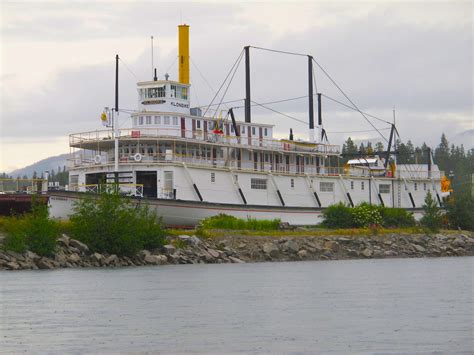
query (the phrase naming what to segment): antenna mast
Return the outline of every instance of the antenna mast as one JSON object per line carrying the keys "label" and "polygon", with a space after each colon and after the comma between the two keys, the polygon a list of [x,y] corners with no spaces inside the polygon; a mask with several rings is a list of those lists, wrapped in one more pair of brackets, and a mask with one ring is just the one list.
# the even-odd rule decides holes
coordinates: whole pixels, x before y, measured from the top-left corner
{"label": "antenna mast", "polygon": [[153,46],[154,48],[153,41],[154,37],[152,35],[151,38],[151,63],[152,77],[154,73],[154,50]]}

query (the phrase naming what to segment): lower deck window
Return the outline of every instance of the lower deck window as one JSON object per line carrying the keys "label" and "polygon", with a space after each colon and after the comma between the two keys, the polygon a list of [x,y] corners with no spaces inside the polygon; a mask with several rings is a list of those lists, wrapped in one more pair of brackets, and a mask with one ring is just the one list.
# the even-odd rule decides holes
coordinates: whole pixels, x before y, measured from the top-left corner
{"label": "lower deck window", "polygon": [[390,184],[380,184],[379,187],[379,192],[382,193],[390,193]]}
{"label": "lower deck window", "polygon": [[333,192],[334,190],[334,183],[332,182],[320,182],[320,191],[323,192]]}
{"label": "lower deck window", "polygon": [[266,190],[267,188],[267,179],[256,178],[252,178],[251,181],[251,189],[259,189]]}

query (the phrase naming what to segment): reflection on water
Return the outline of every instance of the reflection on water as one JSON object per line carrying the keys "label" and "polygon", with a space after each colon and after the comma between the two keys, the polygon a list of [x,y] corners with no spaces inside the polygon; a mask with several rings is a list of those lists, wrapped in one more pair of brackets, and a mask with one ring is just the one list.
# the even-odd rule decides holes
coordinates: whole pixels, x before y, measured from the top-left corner
{"label": "reflection on water", "polygon": [[89,269],[41,271],[0,272],[0,352],[26,351],[37,352],[123,352],[154,351],[177,352],[335,352],[393,352],[473,351],[473,257],[458,258],[370,260],[212,265],[187,265],[110,269]]}

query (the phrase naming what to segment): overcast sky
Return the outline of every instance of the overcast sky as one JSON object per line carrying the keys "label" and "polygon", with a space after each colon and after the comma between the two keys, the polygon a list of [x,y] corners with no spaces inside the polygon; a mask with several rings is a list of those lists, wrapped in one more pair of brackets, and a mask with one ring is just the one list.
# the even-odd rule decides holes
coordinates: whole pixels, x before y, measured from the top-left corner
{"label": "overcast sky", "polygon": [[[473,3],[469,1],[432,2],[374,2],[264,3],[168,3],[121,1],[9,1],[1,0],[1,74],[0,171],[9,171],[50,156],[68,152],[69,133],[102,129],[99,117],[104,106],[112,106],[114,94],[114,59],[116,52],[122,59],[120,70],[120,107],[128,109],[137,108],[135,81],[152,79],[150,37],[154,36],[154,61],[161,78],[167,71],[173,79],[177,79],[177,25],[183,22],[190,24],[192,106],[208,104],[245,44],[311,54],[337,82],[361,110],[390,121],[395,106],[397,126],[402,139],[437,145],[442,131],[450,137],[473,127]],[[307,58],[251,50],[253,100],[260,103],[307,95]],[[355,138],[377,138],[377,132],[339,133],[373,129],[359,114],[323,98],[324,124],[331,142],[339,144],[350,135]],[[297,138],[307,138],[307,126],[263,109],[253,108],[254,121],[277,124],[277,134],[286,135],[291,126]],[[307,100],[302,99],[270,106],[307,122]],[[345,99],[316,67],[317,91],[341,101]],[[243,61],[224,100],[244,98]],[[128,115],[121,113],[121,126],[129,126]],[[243,110],[236,110],[238,119],[243,119]],[[374,120],[376,126],[383,129],[389,127]]]}

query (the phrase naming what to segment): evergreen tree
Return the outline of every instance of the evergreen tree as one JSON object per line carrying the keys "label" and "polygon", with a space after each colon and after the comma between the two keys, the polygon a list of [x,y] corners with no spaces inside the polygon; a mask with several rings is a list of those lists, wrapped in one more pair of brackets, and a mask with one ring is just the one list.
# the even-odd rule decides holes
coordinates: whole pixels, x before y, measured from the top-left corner
{"label": "evergreen tree", "polygon": [[436,232],[440,229],[441,225],[441,211],[436,202],[433,198],[429,190],[424,201],[425,202],[423,206],[424,214],[420,221],[421,224],[432,232]]}

